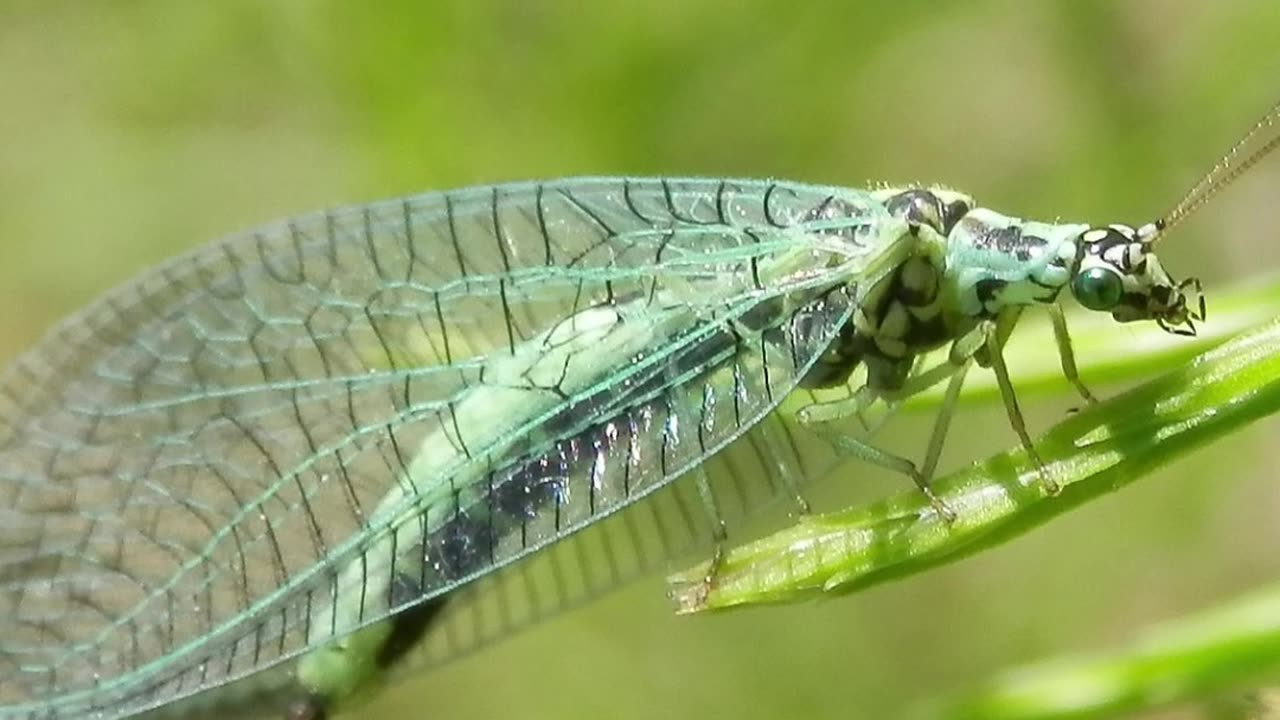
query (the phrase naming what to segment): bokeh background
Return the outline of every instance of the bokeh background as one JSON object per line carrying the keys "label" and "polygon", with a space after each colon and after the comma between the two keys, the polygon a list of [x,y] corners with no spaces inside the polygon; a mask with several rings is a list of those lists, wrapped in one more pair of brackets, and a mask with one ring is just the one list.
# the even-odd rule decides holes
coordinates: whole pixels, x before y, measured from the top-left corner
{"label": "bokeh background", "polygon": [[[0,6],[0,358],[11,358],[62,316],[148,265],[224,233],[297,211],[479,182],[583,174],[681,174],[778,177],[858,186],[879,180],[940,182],[965,189],[1002,211],[1034,217],[1141,222],[1165,210],[1280,92],[1280,4],[1267,0],[1192,3],[1172,0],[806,3],[802,2],[657,0],[642,3],[257,1],[80,3],[13,1]],[[880,718],[926,714],[930,699],[963,690],[1009,664],[1122,642],[1140,626],[1215,603],[1280,574],[1280,484],[1275,483],[1274,424],[1265,422],[1012,543],[932,572],[835,601],[692,618],[673,618],[657,576],[385,692],[360,717],[493,718],[811,717]],[[1162,252],[1170,269],[1201,274],[1211,290],[1273,268],[1280,259],[1280,163],[1271,163],[1188,222]],[[952,439],[946,461],[952,467],[1013,443],[999,408],[971,408]],[[888,429],[895,444],[922,445],[927,418],[900,418]],[[811,497],[820,510],[838,507],[847,489],[833,479]],[[1036,428],[1059,417],[1072,398],[1032,406]],[[1157,717],[1200,717],[1199,708],[1176,708]]]}

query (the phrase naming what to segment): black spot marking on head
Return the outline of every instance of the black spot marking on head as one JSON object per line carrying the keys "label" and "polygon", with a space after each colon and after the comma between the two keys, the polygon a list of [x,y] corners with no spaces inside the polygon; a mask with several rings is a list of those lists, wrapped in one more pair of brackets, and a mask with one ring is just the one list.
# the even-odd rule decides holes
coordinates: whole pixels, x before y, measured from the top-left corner
{"label": "black spot marking on head", "polygon": [[1148,296],[1141,293],[1124,293],[1119,303],[1111,311],[1113,317],[1122,322],[1150,319],[1151,315],[1148,309]]}
{"label": "black spot marking on head", "polygon": [[1113,228],[1103,228],[1104,234],[1099,238],[1091,242],[1089,251],[1093,254],[1100,254],[1105,252],[1114,246],[1128,244],[1132,240]]}

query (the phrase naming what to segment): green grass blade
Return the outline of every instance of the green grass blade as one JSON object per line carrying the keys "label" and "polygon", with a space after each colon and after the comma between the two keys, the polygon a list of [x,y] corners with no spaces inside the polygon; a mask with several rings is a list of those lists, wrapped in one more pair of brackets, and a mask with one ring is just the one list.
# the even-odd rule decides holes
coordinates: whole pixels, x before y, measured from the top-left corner
{"label": "green grass blade", "polygon": [[1156,468],[1280,408],[1280,321],[1272,321],[1194,359],[1169,373],[1064,420],[1035,442],[1050,474],[1063,488],[1057,496],[1044,495],[1036,470],[1029,466],[1021,449],[1009,450],[935,481],[935,490],[958,515],[950,526],[930,510],[918,491],[907,490],[871,505],[805,519],[793,527],[725,553],[713,588],[705,593],[701,580],[708,568],[704,564],[673,575],[667,580],[681,613],[754,604],[805,600],[819,595],[852,591],[957,559],[1012,538],[1099,495],[1119,489]]}
{"label": "green grass blade", "polygon": [[1179,700],[1211,695],[1265,681],[1280,667],[1280,585],[1275,585],[1210,610],[1148,629],[1131,646],[1107,655],[1061,658],[1007,672],[973,697],[952,708],[949,717],[991,720],[1041,720],[1115,717]]}

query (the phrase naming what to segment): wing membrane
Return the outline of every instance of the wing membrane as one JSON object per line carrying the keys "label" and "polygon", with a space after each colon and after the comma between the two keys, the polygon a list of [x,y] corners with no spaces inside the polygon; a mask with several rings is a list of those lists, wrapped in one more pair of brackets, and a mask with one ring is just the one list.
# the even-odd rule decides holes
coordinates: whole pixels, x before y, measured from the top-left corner
{"label": "wing membrane", "polygon": [[114,717],[238,678],[445,592],[573,532],[665,485],[741,435],[789,393],[849,316],[862,275],[893,265],[884,210],[862,192],[748,181],[580,179],[439,193],[306,216],[224,240],[152,271],[68,320],[0,379],[0,702],[50,717],[77,716],[91,707]]}

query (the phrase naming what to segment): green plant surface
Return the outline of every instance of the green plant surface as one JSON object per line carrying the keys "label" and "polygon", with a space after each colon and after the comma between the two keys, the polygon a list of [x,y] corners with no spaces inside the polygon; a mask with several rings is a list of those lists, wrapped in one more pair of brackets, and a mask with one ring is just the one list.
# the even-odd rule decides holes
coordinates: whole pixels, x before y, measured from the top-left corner
{"label": "green plant surface", "polygon": [[1083,718],[1117,717],[1183,699],[1206,697],[1229,690],[1273,681],[1280,666],[1280,585],[1272,585],[1211,609],[1144,629],[1130,644],[1106,654],[1061,657],[1002,673],[974,696],[956,704],[947,714],[952,717],[991,720],[1061,720]]}

